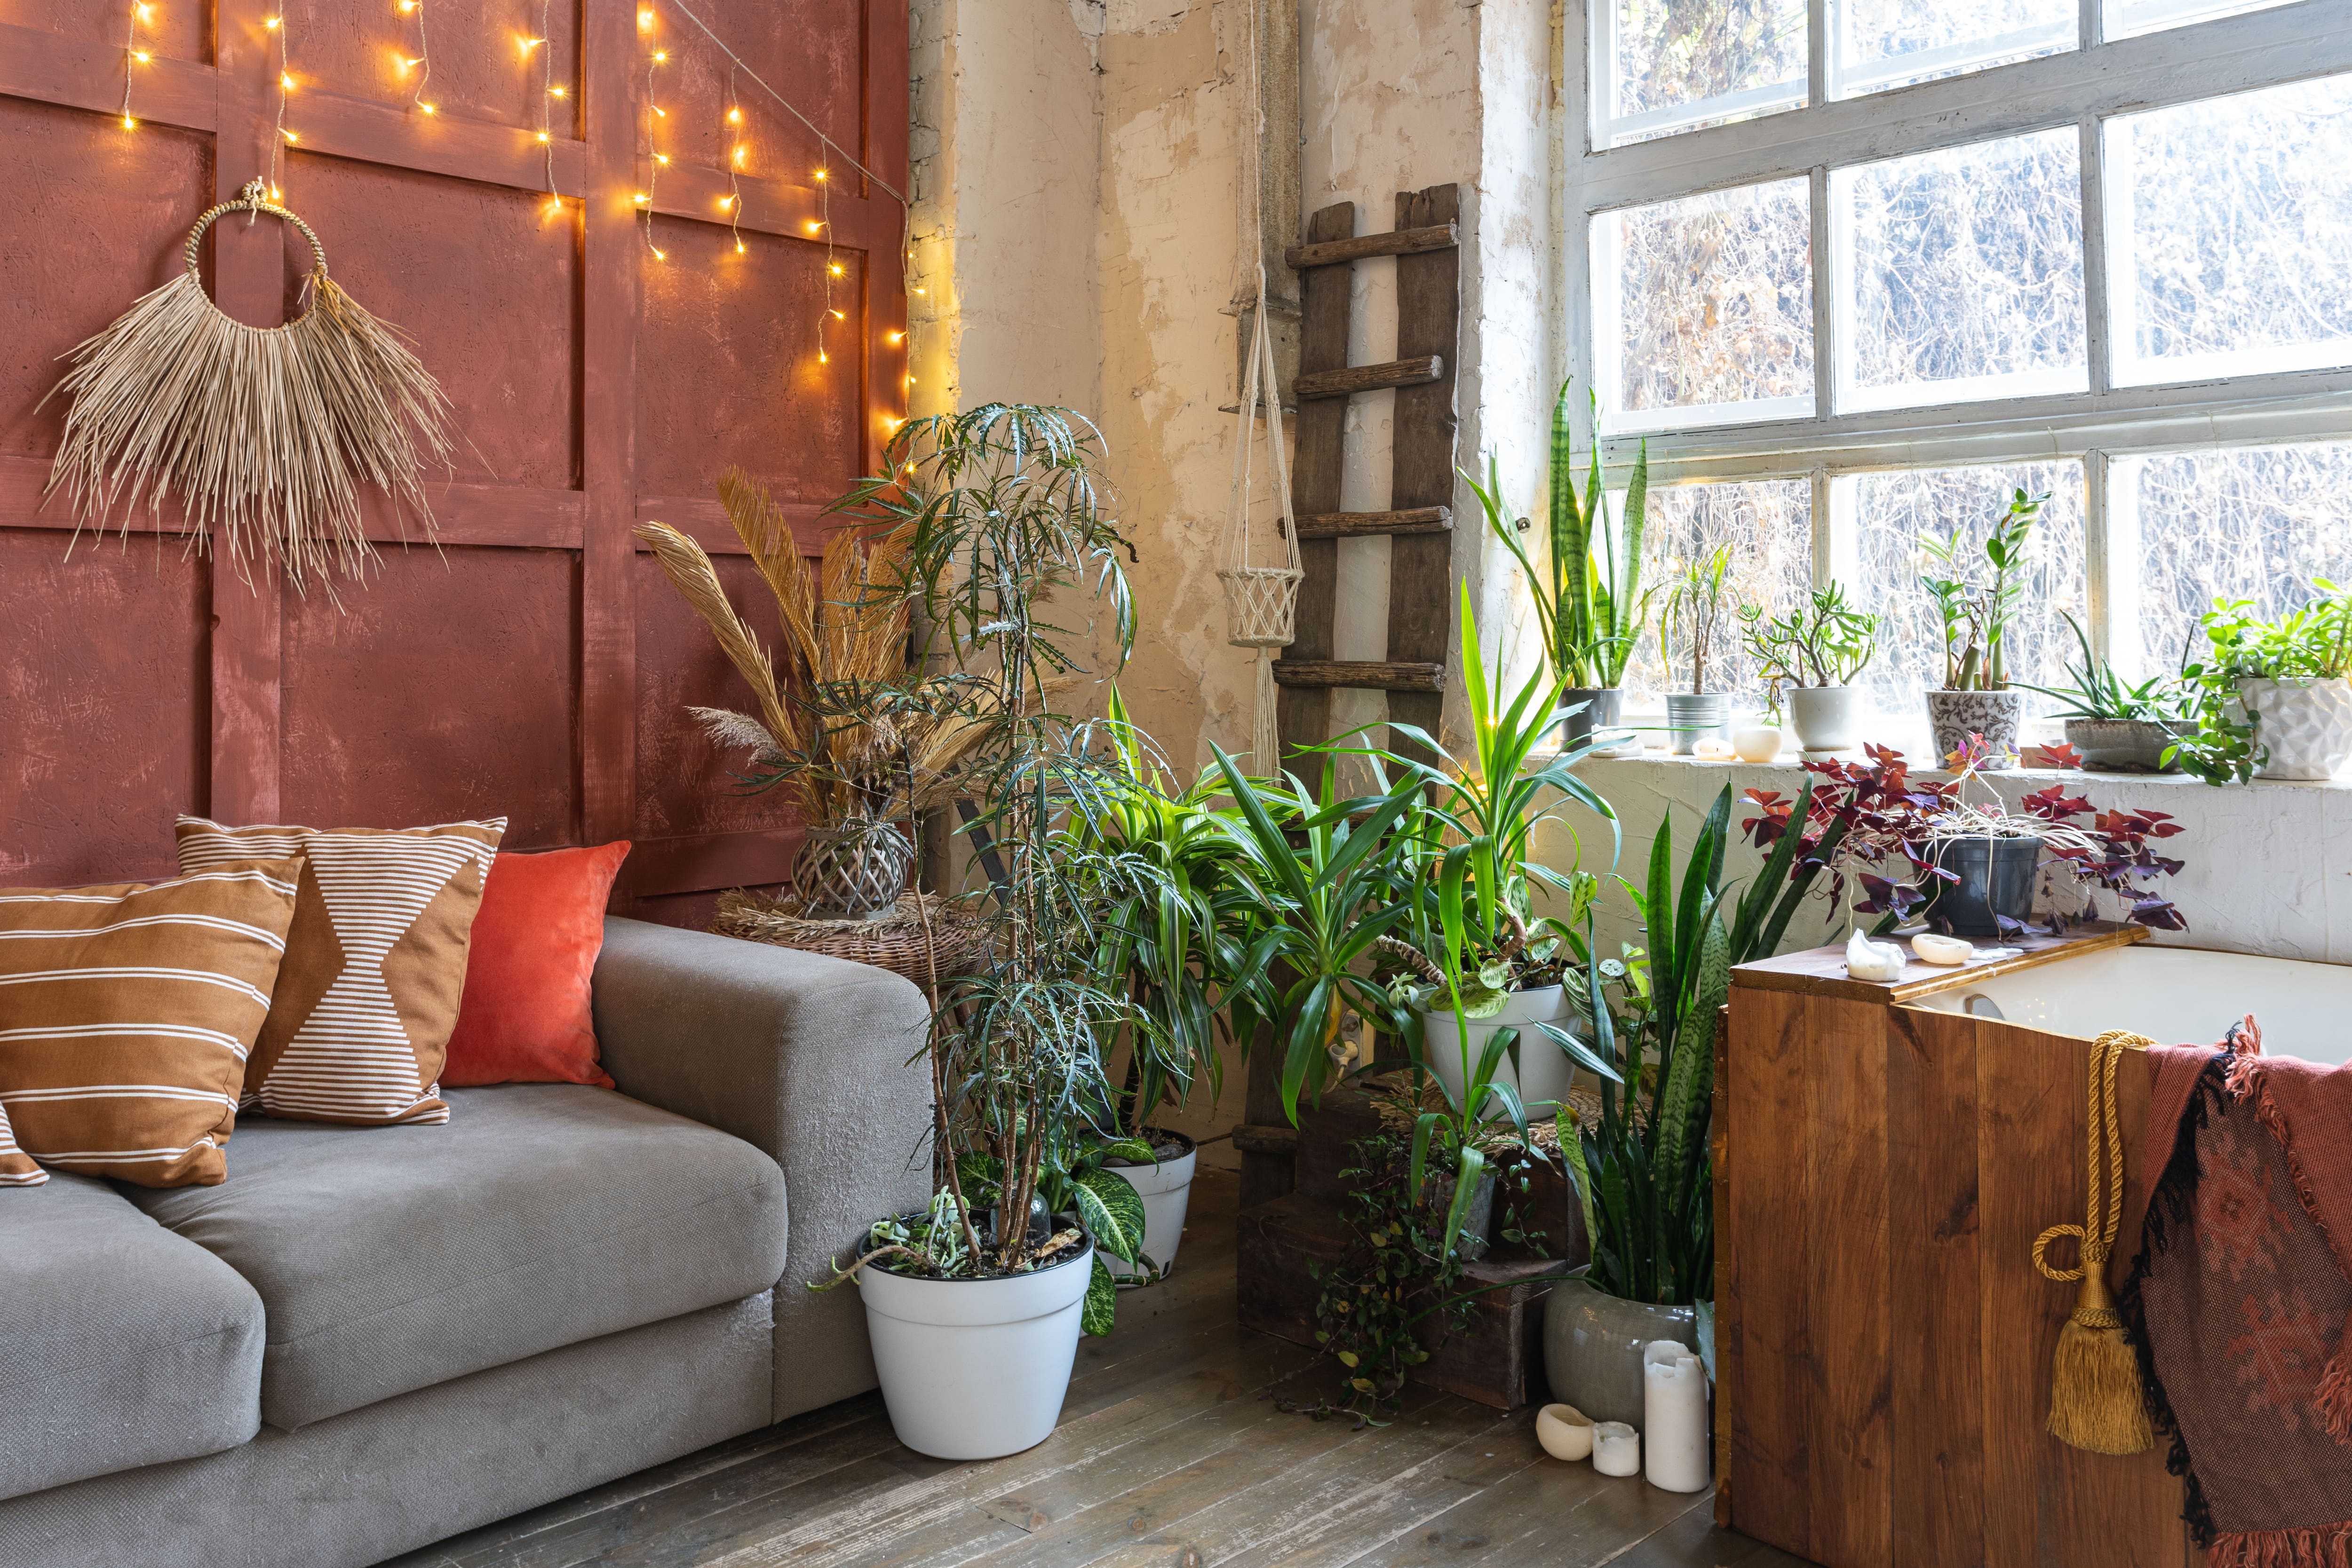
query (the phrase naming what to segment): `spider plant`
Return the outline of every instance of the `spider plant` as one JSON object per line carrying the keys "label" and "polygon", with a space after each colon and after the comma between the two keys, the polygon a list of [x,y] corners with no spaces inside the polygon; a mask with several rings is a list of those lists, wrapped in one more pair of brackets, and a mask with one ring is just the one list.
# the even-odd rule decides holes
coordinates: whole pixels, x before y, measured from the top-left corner
{"label": "spider plant", "polygon": [[1646,441],[1641,445],[1622,504],[1622,525],[1612,526],[1607,515],[1598,426],[1597,395],[1591,401],[1593,439],[1589,479],[1580,496],[1574,482],[1570,383],[1564,382],[1556,399],[1550,424],[1550,469],[1542,570],[1538,570],[1517,536],[1530,528],[1528,518],[1514,517],[1502,499],[1499,464],[1490,453],[1486,486],[1466,471],[1461,475],[1479,498],[1487,526],[1517,560],[1529,583],[1545,638],[1546,655],[1560,685],[1568,689],[1619,687],[1646,618],[1651,593],[1640,588],[1648,480]]}

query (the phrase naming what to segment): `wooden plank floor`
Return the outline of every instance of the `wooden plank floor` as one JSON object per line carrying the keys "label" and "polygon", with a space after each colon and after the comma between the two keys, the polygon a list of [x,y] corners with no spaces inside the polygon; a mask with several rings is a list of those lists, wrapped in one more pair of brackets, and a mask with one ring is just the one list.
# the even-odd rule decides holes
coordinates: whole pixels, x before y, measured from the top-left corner
{"label": "wooden plank floor", "polygon": [[1416,1392],[1392,1425],[1361,1430],[1277,1411],[1274,1395],[1309,1396],[1329,1385],[1334,1368],[1297,1347],[1237,1327],[1234,1308],[1234,1177],[1202,1172],[1178,1269],[1162,1285],[1122,1293],[1115,1334],[1084,1342],[1056,1433],[1038,1448],[992,1462],[950,1463],[920,1457],[895,1441],[878,1394],[854,1398],[403,1557],[387,1568],[1403,1568],[1437,1563],[1563,1568],[1801,1568],[1797,1559],[1711,1527],[1711,1495],[1678,1495],[1547,1458],[1535,1442],[1528,1412],[1507,1417],[1454,1396]]}

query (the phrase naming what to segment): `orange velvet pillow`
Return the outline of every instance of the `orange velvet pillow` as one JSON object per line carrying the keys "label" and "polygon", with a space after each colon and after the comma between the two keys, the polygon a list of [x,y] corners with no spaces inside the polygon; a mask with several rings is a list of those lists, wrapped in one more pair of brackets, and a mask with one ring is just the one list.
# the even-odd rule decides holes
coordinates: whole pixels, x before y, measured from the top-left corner
{"label": "orange velvet pillow", "polygon": [[604,911],[617,873],[631,846],[625,840],[601,846],[525,854],[501,852],[493,859],[474,925],[460,1009],[440,1081],[446,1087],[512,1082],[574,1082],[611,1088],[614,1081],[600,1067],[591,1007],[591,978],[602,945]]}

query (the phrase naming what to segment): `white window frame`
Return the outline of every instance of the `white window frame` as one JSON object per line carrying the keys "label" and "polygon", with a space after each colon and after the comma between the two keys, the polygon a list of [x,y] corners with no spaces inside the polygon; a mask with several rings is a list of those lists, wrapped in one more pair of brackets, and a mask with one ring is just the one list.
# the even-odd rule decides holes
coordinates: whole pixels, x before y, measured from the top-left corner
{"label": "white window frame", "polygon": [[[1584,62],[1561,84],[1559,278],[1560,371],[1610,400],[1614,347],[1596,348],[1596,292],[1610,286],[1597,244],[1600,214],[1769,180],[1808,176],[1811,188],[1815,392],[1811,409],[1706,408],[1603,418],[1603,457],[1616,487],[1646,442],[1654,485],[1732,480],[1810,478],[1814,485],[1814,580],[1848,577],[1856,554],[1853,518],[1838,515],[1836,478],[1874,470],[1968,466],[2072,457],[2084,463],[2087,495],[2087,603],[2095,649],[2109,653],[2118,596],[2132,573],[2111,570],[2107,469],[2110,457],[2352,438],[2352,365],[2233,374],[2234,366],[2193,367],[2159,384],[2118,384],[2111,345],[2102,124],[2119,115],[2352,71],[2352,6],[2340,0],[2308,0],[2109,41],[2101,35],[2102,0],[2080,0],[2078,48],[1855,97],[1831,98],[1832,0],[1810,0],[1810,78],[1801,108],[1611,148],[1608,70],[1615,5],[1598,0],[1589,7],[1566,7],[1564,60]],[[1953,395],[1928,406],[1840,410],[1830,262],[1830,170],[2069,125],[2081,136],[2087,391],[2005,392],[1990,402]]]}

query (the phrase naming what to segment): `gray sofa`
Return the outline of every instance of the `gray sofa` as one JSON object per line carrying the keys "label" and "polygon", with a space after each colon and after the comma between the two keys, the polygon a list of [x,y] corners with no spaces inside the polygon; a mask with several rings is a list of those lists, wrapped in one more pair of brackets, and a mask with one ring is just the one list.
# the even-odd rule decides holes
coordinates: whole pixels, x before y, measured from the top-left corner
{"label": "gray sofa", "polygon": [[867,1389],[876,1380],[856,1290],[815,1295],[801,1288],[873,1218],[918,1207],[928,1195],[929,1076],[913,1064],[928,1012],[915,987],[864,966],[615,918],[593,977],[596,1030],[617,1092],[567,1084],[452,1090],[446,1126],[352,1128],[248,1118],[236,1129],[223,1186],[152,1191],[54,1172],[47,1186],[0,1193],[0,1560],[12,1568],[364,1565]]}

